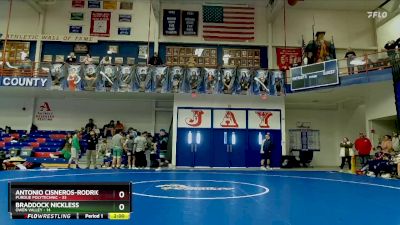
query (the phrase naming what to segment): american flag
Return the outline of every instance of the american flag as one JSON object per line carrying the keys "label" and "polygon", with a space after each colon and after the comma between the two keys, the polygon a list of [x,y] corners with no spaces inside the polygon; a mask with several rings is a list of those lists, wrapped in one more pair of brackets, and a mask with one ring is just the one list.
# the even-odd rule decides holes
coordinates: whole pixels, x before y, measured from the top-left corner
{"label": "american flag", "polygon": [[255,11],[254,7],[221,6],[203,6],[203,38],[206,40],[218,40],[241,41],[253,41],[255,34]]}

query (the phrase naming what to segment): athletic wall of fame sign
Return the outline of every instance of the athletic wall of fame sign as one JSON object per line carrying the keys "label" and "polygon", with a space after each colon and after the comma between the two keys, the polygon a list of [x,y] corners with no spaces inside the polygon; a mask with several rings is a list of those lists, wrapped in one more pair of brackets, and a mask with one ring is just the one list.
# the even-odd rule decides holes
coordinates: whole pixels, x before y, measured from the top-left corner
{"label": "athletic wall of fame sign", "polygon": [[280,111],[272,110],[248,110],[248,129],[263,129],[276,130],[280,130],[281,128],[281,116]]}
{"label": "athletic wall of fame sign", "polygon": [[212,127],[211,120],[211,109],[178,109],[178,128],[210,128]]}
{"label": "athletic wall of fame sign", "polygon": [[228,110],[230,109],[223,110],[215,109],[217,110],[213,110],[213,128],[222,129],[246,129],[246,110]]}
{"label": "athletic wall of fame sign", "polygon": [[175,67],[170,68],[169,73],[170,74],[169,79],[170,79],[169,86],[170,86],[169,89],[172,93],[179,93],[184,92],[183,88],[184,74],[184,70],[182,67],[178,66],[173,66]]}
{"label": "athletic wall of fame sign", "polygon": [[251,89],[253,82],[253,71],[249,69],[245,68],[239,68],[237,74],[238,72],[237,78],[238,76],[236,88],[236,93],[239,94],[247,95],[251,93]]}
{"label": "athletic wall of fame sign", "polygon": [[151,75],[153,79],[152,82],[152,91],[158,93],[164,93],[168,92],[168,67],[164,66],[156,66],[158,67],[153,67],[151,70]]}
{"label": "athletic wall of fame sign", "polygon": [[192,68],[187,68],[186,70],[185,81],[185,88],[187,92],[195,93],[199,93],[204,89],[202,88],[203,80],[201,70],[200,68],[194,67]]}
{"label": "athletic wall of fame sign", "polygon": [[205,93],[210,94],[215,94],[219,93],[220,78],[219,74],[219,70],[214,68],[205,68],[203,69],[204,75],[203,74],[204,80],[204,85]]}
{"label": "athletic wall of fame sign", "polygon": [[236,69],[232,68],[225,68],[221,70],[222,76],[221,80],[222,80],[221,88],[221,92],[225,94],[232,94],[234,90],[235,86],[236,76]]}

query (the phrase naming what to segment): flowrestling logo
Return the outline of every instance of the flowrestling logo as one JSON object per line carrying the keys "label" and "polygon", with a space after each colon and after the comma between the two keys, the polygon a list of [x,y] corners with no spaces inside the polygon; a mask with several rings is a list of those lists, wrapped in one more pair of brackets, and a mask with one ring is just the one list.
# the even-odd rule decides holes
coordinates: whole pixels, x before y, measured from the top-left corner
{"label": "flowrestling logo", "polygon": [[235,189],[232,187],[206,187],[192,186],[177,184],[167,184],[163,185],[157,185],[156,187],[166,191],[170,190],[189,191],[232,191]]}

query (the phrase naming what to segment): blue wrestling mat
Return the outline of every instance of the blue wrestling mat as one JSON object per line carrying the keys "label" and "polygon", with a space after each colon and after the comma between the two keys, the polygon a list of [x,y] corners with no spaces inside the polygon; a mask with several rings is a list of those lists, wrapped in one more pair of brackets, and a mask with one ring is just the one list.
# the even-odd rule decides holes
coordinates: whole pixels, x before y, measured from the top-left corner
{"label": "blue wrestling mat", "polygon": [[[108,170],[59,170],[57,171],[5,171],[0,173],[1,196],[0,211],[1,225],[72,225],[76,224],[95,225],[115,224],[128,225],[370,225],[400,225],[400,181],[330,172],[290,171],[172,171]],[[133,210],[130,220],[113,221],[109,220],[11,220],[8,211],[8,199],[7,186],[9,181],[28,182],[73,182],[133,182]]]}

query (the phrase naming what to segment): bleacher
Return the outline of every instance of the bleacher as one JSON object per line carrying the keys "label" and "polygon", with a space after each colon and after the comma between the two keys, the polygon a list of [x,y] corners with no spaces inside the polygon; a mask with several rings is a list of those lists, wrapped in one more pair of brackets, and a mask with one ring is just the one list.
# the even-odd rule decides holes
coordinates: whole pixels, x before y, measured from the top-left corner
{"label": "bleacher", "polygon": [[[12,156],[18,156],[22,158],[26,159],[27,162],[38,163],[44,163],[48,164],[51,163],[58,164],[67,163],[66,159],[58,158],[51,158],[50,154],[61,150],[64,146],[64,140],[66,136],[69,131],[54,131],[42,130],[33,132],[29,134],[24,130],[17,130],[10,134],[0,133],[0,150],[4,151]],[[87,140],[81,140],[82,151],[85,151],[87,147]],[[23,140],[19,139],[24,135],[28,136]]]}

